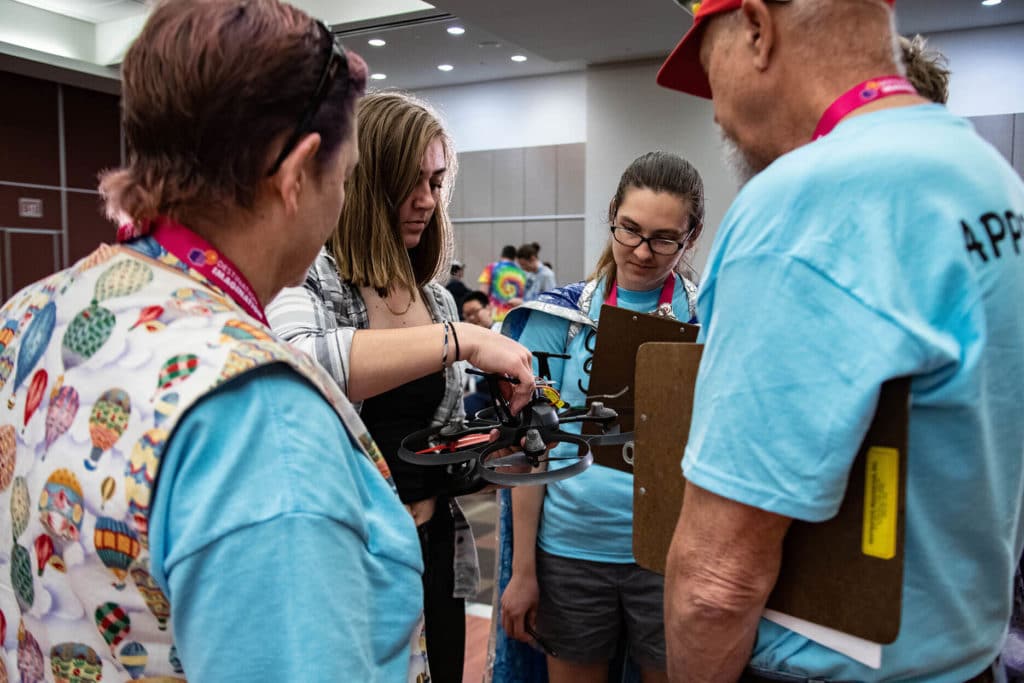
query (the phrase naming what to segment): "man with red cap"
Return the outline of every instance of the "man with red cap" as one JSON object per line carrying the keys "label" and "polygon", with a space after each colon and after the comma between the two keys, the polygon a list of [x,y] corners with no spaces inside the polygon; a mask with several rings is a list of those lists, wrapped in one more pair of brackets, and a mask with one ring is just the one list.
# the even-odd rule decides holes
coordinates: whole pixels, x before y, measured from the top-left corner
{"label": "man with red cap", "polygon": [[[920,97],[900,73],[890,3],[881,0],[708,0],[695,8],[694,24],[657,75],[659,84],[713,100],[716,120],[744,170],[745,184],[719,228],[697,300],[705,347],[697,383],[691,429],[682,465],[688,486],[668,561],[665,595],[669,674],[674,681],[990,681],[1011,609],[1011,581],[1024,539],[1024,305],[1024,183],[968,123]],[[818,522],[834,516],[852,481],[849,473],[886,379],[912,377],[908,453],[878,454],[907,460],[902,614],[898,639],[881,647],[878,667],[857,661],[760,617],[777,578],[785,535],[793,519]]]}

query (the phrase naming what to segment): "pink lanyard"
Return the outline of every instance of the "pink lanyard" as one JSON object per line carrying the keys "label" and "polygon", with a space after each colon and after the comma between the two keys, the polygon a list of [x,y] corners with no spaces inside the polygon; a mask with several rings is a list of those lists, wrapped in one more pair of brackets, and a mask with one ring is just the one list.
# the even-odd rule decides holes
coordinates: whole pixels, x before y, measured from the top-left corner
{"label": "pink lanyard", "polygon": [[815,140],[830,133],[842,119],[855,110],[870,103],[889,96],[909,94],[917,94],[916,90],[906,78],[896,75],[871,79],[855,86],[837,98],[823,114],[814,132],[812,140]]}
{"label": "pink lanyard", "polygon": [[[670,273],[663,286],[659,298],[657,311],[661,311],[666,310],[671,311],[671,307],[674,294],[675,282],[675,275]],[[605,301],[606,305],[617,306],[617,282],[613,280],[611,293]]]}
{"label": "pink lanyard", "polygon": [[[250,315],[269,327],[263,307],[248,280],[227,257],[222,254],[212,245],[191,230],[167,217],[159,217],[151,221],[148,232],[163,248],[203,276],[228,295]],[[126,231],[119,231],[119,241],[124,241],[132,236]]]}

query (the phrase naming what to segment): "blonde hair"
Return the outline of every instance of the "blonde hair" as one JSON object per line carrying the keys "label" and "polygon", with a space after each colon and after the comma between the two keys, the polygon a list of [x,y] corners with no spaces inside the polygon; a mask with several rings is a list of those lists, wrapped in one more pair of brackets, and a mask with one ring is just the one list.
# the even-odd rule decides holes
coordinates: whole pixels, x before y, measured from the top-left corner
{"label": "blonde hair", "polygon": [[906,69],[906,77],[920,94],[935,103],[944,104],[948,101],[948,89],[951,72],[948,68],[948,59],[941,53],[928,47],[925,39],[920,35],[916,35],[912,38],[900,37],[902,61]]}
{"label": "blonde hair", "polygon": [[[647,153],[634,160],[622,174],[616,192],[609,205],[608,218],[609,224],[613,224],[628,190],[635,188],[674,195],[689,205],[690,215],[683,253],[692,249],[701,234],[705,212],[703,183],[699,172],[687,161],[678,155],[657,151]],[[587,280],[603,278],[605,295],[610,295],[617,268],[612,249],[612,237],[610,236],[593,272]],[[687,275],[691,269],[681,256],[674,270],[681,275]]]}
{"label": "blonde hair", "polygon": [[[365,96],[358,105],[359,163],[346,185],[346,198],[337,228],[329,240],[328,247],[336,260],[341,279],[362,287],[374,287],[382,297],[400,287],[407,289],[414,298],[417,289],[427,283],[448,275],[453,249],[453,235],[446,209],[458,167],[453,143],[436,114],[429,105],[405,93],[381,92]],[[439,201],[418,245],[407,251],[402,240],[398,214],[401,204],[413,191],[419,179],[421,162],[428,147],[437,138],[443,146],[446,171]]]}

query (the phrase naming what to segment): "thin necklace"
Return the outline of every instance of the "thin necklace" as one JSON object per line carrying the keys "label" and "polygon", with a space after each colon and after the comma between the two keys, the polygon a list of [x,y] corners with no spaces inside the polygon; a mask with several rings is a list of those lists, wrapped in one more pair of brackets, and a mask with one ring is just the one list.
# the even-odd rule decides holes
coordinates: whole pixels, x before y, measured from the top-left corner
{"label": "thin necklace", "polygon": [[410,297],[409,301],[404,310],[400,312],[396,311],[389,306],[388,301],[387,294],[381,298],[385,306],[394,316],[399,317],[405,315],[410,309],[415,300],[415,296],[410,293]]}

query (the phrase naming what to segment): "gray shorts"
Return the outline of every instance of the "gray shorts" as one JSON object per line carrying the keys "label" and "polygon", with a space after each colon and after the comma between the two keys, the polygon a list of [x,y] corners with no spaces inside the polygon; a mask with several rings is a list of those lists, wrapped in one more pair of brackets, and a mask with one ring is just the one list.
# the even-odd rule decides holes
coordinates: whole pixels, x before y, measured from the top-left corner
{"label": "gray shorts", "polygon": [[538,548],[536,566],[540,595],[537,613],[537,631],[546,646],[556,653],[559,659],[582,664],[591,664],[611,660],[620,642],[628,643],[630,656],[640,667],[660,671],[666,670],[666,663],[663,609],[664,577],[632,563],[624,564],[587,561],[551,555]]}

